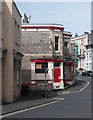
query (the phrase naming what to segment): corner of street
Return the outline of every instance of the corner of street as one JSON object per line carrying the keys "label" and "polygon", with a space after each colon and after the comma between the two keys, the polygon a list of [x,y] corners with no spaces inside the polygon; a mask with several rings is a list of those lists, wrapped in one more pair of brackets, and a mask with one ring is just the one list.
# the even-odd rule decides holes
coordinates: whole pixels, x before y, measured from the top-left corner
{"label": "corner of street", "polygon": [[9,104],[5,104],[5,102],[2,107],[3,116],[8,116],[14,114],[12,113],[17,114],[17,112],[19,112],[25,109],[25,110],[27,109],[28,111],[29,107],[31,110],[31,108],[35,109],[32,107],[36,107],[44,105],[44,106],[52,103],[53,101],[53,103],[57,102],[61,100],[64,100],[65,102],[65,98],[64,94],[65,95],[69,94],[68,95],[72,93],[76,93],[81,90],[87,85],[87,81],[83,79],[82,81],[82,77],[77,76],[77,78],[74,84],[70,86],[69,86],[64,90],[57,91],[53,91],[53,94],[52,92],[49,98],[43,98],[39,96],[35,96],[34,98],[29,96],[29,95],[26,97],[21,97],[14,102]]}

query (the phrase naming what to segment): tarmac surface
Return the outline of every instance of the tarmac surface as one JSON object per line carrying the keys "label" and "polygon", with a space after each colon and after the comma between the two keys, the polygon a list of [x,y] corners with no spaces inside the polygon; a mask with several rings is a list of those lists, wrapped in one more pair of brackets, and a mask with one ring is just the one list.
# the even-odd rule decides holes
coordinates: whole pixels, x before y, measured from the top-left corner
{"label": "tarmac surface", "polygon": [[54,101],[55,101],[57,100],[52,98],[57,97],[58,97],[63,94],[67,94],[73,92],[79,91],[81,89],[85,86],[86,86],[87,82],[79,79],[78,78],[72,86],[67,86],[65,90],[55,91],[51,94],[49,98],[43,98],[39,96],[37,98],[37,96],[33,98],[29,96],[25,97],[21,97],[14,102],[9,104],[5,103],[3,103],[2,108],[2,115],[8,114],[9,113],[16,112],[16,111],[24,109],[29,108],[40,105]]}

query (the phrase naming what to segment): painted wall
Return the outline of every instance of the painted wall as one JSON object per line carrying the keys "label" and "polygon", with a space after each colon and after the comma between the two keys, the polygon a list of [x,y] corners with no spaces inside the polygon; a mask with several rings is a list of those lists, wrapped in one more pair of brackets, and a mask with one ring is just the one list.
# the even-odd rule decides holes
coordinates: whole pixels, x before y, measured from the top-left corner
{"label": "painted wall", "polygon": [[78,57],[78,69],[81,68],[86,69],[86,48],[85,45],[89,44],[88,43],[88,34],[83,34],[83,35],[72,38],[71,37],[71,42],[77,45],[78,45],[78,55],[80,55],[80,51],[81,51],[81,55],[84,55],[85,57],[81,58]]}
{"label": "painted wall", "polygon": [[2,100],[2,2],[0,2],[0,116],[2,113],[2,102],[1,104]]}
{"label": "painted wall", "polygon": [[[21,20],[21,17],[17,10],[17,9],[13,1],[11,0],[10,2],[6,2],[6,0],[5,1],[4,3],[3,1],[3,23],[2,21],[3,26],[2,30],[3,36],[3,48],[8,50],[7,51],[7,52],[3,60],[3,86],[2,84],[3,90],[3,101],[7,102],[11,102],[16,99],[17,95],[18,97],[20,93],[20,89],[17,84],[17,69],[21,69],[20,66],[21,63],[19,61],[21,60],[18,60],[18,55],[15,57],[14,51],[19,52],[21,51],[21,41],[20,43],[21,39],[20,34],[21,33],[20,28],[19,30],[19,34],[17,31],[16,33],[15,21],[19,24],[19,28],[22,26],[20,26],[21,22],[20,24]],[[16,39],[14,38],[17,38],[18,44],[15,43]],[[22,78],[19,75],[20,79]],[[16,60],[16,65],[15,63]],[[16,67],[16,71],[15,69]],[[18,37],[15,37],[16,36]]]}
{"label": "painted wall", "polygon": [[[45,80],[45,73],[35,73],[35,62],[31,62],[31,80]],[[48,73],[46,75],[46,79],[48,80],[52,80],[54,78],[53,75],[53,62],[49,62],[48,65]]]}

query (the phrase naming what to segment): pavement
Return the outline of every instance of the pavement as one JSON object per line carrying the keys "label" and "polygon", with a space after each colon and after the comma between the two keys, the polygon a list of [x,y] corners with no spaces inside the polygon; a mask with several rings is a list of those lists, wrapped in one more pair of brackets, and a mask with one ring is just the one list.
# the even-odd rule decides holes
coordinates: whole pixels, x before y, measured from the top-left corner
{"label": "pavement", "polygon": [[[55,96],[58,97],[58,95],[62,95],[62,93],[66,92],[64,91],[70,91],[68,90],[72,91],[76,90],[76,91],[80,89],[81,88],[86,85],[86,82],[78,79],[77,80],[72,86],[68,86],[67,85],[66,90],[56,91],[53,92],[52,97],[46,98],[40,98],[42,97],[34,98],[34,99],[30,97],[22,97],[17,100],[14,102],[9,104],[5,103],[2,105],[2,115],[3,115],[14,112],[27,108],[28,108],[40,105],[51,102],[57,100],[52,98]],[[57,94],[58,93],[59,93],[61,94]]]}

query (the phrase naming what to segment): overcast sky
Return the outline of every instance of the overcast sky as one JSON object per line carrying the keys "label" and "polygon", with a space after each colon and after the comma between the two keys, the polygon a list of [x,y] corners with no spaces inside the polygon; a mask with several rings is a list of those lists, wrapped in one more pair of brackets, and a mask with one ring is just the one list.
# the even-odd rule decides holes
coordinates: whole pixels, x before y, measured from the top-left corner
{"label": "overcast sky", "polygon": [[64,25],[66,31],[68,31],[72,32],[72,33],[74,37],[75,33],[79,33],[77,34],[80,35],[87,31],[90,32],[91,28],[91,2],[17,2],[17,5],[22,15],[23,16],[25,12],[28,16],[31,15],[31,23],[50,23],[63,24],[63,27]]}

